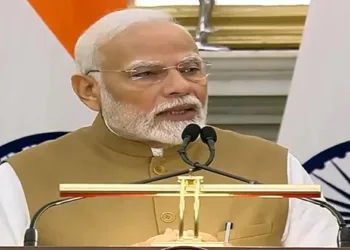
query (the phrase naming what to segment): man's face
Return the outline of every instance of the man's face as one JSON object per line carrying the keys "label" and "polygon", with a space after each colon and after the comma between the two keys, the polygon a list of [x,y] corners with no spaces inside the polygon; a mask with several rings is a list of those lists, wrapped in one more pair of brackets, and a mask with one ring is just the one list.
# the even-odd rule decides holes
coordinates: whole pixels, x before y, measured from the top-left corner
{"label": "man's face", "polygon": [[[207,91],[207,81],[205,71],[206,66],[199,57],[196,46],[189,34],[179,26],[169,23],[152,23],[135,24],[99,49],[101,64],[101,70],[124,70],[128,72],[103,72],[101,86],[101,109],[106,122],[111,129],[118,134],[131,139],[168,144],[178,144],[182,143],[181,134],[186,126],[191,123],[196,123],[203,127],[206,117]],[[179,66],[166,70],[162,69],[173,66]]]}

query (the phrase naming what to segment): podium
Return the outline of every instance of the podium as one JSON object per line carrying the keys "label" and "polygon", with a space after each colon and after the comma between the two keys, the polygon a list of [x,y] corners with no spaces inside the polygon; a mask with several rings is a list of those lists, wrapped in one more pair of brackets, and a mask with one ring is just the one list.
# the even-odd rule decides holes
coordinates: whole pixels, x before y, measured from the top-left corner
{"label": "podium", "polygon": [[[179,235],[177,240],[172,242],[155,242],[151,243],[151,249],[218,249],[226,246],[226,242],[209,242],[201,241],[199,234],[199,223],[200,197],[257,197],[269,199],[290,198],[319,198],[321,193],[320,185],[283,185],[273,184],[267,185],[259,184],[255,185],[249,184],[235,184],[231,185],[225,184],[203,184],[204,181],[202,176],[178,176],[178,184],[60,184],[60,195],[69,199],[76,198],[105,197],[128,197],[132,198],[139,197],[174,197],[179,199]],[[186,207],[186,199],[191,197],[193,201],[194,219],[193,217],[194,229],[194,236],[189,236],[184,234],[184,216]]]}
{"label": "podium", "polygon": [[[225,241],[205,242],[199,234],[199,224],[200,198],[205,197],[242,197],[246,198],[251,197],[267,199],[294,198],[319,198],[321,195],[321,189],[319,185],[299,185],[277,184],[203,184],[204,181],[202,176],[190,176],[178,176],[178,184],[59,184],[60,196],[66,199],[48,203],[38,211],[39,215],[50,207],[82,199],[94,197],[127,197],[131,198],[142,197],[174,197],[179,199],[179,234],[176,240],[169,242],[152,242],[148,247],[130,245],[138,242],[126,243],[130,246],[120,246],[117,240],[113,245],[96,247],[91,243],[92,246],[70,247],[58,246],[62,249],[84,249],[88,248],[101,249],[138,249],[142,248],[167,250],[176,249],[222,249],[222,247],[240,249],[254,249],[256,248],[273,249],[277,247],[241,247],[227,247],[230,240],[225,231]],[[189,235],[184,233],[184,217],[187,198],[192,198],[193,202],[194,218],[193,217],[194,229],[194,235]],[[38,232],[35,228],[35,222],[39,217],[35,214],[32,219],[30,228],[26,231],[25,244],[24,248],[31,247],[37,247],[38,237]],[[43,249],[50,248],[38,246]],[[74,246],[80,245],[79,241]],[[15,249],[13,248],[1,248],[4,249]],[[226,230],[231,230],[228,226]],[[104,242],[98,244],[104,245]],[[57,245],[60,244],[58,240]]]}

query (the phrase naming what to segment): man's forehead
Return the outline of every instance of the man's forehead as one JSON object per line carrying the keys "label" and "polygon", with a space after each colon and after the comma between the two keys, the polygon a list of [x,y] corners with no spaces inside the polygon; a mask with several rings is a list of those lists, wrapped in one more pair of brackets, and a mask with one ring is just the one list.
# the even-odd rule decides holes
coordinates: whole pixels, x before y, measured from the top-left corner
{"label": "man's forehead", "polygon": [[[138,59],[128,62],[125,63],[126,68],[131,69],[129,68],[134,68],[140,66],[157,66],[159,65],[166,66],[167,63],[161,60],[141,59]],[[197,61],[202,59],[198,53],[191,52],[193,53],[188,53],[174,61],[175,64],[178,63],[189,61]]]}
{"label": "man's forehead", "polygon": [[170,62],[163,62],[168,59],[171,60],[182,60],[178,57],[185,57],[198,52],[196,45],[190,34],[182,29],[172,24],[158,24],[161,25],[167,25],[166,28],[162,27],[143,29],[135,29],[142,26],[135,25],[135,27],[129,28],[113,38],[108,42],[101,46],[100,50],[104,55],[101,56],[109,62],[114,64],[116,63],[120,65],[122,60],[123,65],[139,60],[148,61],[161,61],[166,64]]}

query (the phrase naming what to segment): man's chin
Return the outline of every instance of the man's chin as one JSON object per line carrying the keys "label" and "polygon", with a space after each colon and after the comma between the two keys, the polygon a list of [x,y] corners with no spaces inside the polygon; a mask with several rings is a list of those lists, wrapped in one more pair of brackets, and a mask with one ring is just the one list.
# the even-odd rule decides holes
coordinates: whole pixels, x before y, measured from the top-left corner
{"label": "man's chin", "polygon": [[191,120],[181,120],[177,121],[171,120],[157,120],[156,118],[151,126],[146,126],[141,129],[138,129],[138,132],[134,131],[138,138],[144,141],[156,142],[162,144],[167,145],[171,145],[175,146],[177,145],[181,145],[183,141],[182,136],[183,131],[188,125],[193,123],[197,124],[202,127],[205,124],[202,124],[202,119],[195,118]]}
{"label": "man's chin", "polygon": [[192,123],[191,121],[185,122],[164,121],[164,122],[158,124],[158,126],[154,127],[151,129],[146,132],[148,133],[143,133],[142,137],[147,140],[162,143],[160,144],[173,145],[178,145],[182,144],[182,140],[181,136],[183,131],[186,127],[188,124]]}

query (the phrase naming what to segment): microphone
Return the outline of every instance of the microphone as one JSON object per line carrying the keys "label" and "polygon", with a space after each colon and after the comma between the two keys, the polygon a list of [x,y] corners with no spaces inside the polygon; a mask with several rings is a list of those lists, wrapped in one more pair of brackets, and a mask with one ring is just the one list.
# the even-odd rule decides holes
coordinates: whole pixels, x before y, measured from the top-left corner
{"label": "microphone", "polygon": [[182,136],[183,142],[182,146],[178,152],[184,162],[194,167],[192,161],[190,161],[188,157],[186,152],[188,147],[189,143],[195,141],[198,137],[201,132],[201,129],[199,125],[195,124],[190,124],[186,126],[186,127],[183,131]]}
{"label": "microphone", "polygon": [[214,145],[217,141],[217,135],[215,131],[212,127],[206,126],[204,127],[203,127],[200,133],[201,140],[206,144],[208,145],[211,150],[215,150],[214,147]]}
{"label": "microphone", "polygon": [[201,132],[201,129],[199,125],[195,124],[190,124],[186,126],[186,127],[183,131],[182,136],[181,136],[183,140],[182,148],[185,152],[190,142],[192,142],[196,140]]}
{"label": "microphone", "polygon": [[215,154],[215,149],[214,144],[215,144],[217,140],[217,136],[215,131],[212,127],[206,126],[202,128],[200,135],[201,139],[204,143],[208,145],[208,147],[210,154],[209,158],[205,164],[203,165],[209,166],[212,162],[214,160]]}

